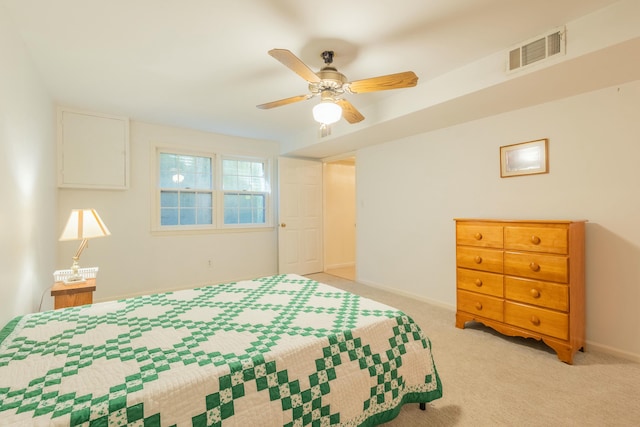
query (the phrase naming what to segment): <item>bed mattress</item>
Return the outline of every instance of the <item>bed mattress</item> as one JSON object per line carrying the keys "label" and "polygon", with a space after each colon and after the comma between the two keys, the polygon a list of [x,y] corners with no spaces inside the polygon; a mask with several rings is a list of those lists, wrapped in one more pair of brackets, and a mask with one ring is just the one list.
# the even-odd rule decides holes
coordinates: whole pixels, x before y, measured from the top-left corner
{"label": "bed mattress", "polygon": [[430,341],[409,316],[394,308],[297,275],[281,275],[31,314],[15,318],[0,331],[0,425],[95,426],[120,425],[143,426],[374,426],[395,417],[404,403],[429,402],[442,396],[442,387],[432,355]]}

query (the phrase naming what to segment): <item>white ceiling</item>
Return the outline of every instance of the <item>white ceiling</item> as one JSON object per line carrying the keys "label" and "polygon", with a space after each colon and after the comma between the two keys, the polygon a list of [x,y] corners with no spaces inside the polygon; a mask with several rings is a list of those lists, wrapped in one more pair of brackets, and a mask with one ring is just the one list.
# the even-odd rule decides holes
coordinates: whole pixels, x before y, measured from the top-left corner
{"label": "white ceiling", "polygon": [[[252,138],[291,141],[318,127],[310,115],[315,99],[268,110],[258,110],[255,105],[308,92],[306,82],[266,53],[273,48],[289,49],[315,70],[323,64],[319,54],[324,50],[335,50],[334,65],[352,81],[412,69],[419,77],[418,87],[461,67],[611,4],[614,0],[392,0],[217,0],[0,0],[0,13],[9,13],[50,93],[57,104],[109,114],[128,116],[132,119]],[[352,95],[348,98],[368,118],[360,125],[340,124],[332,136],[333,149],[302,150],[302,154],[318,157],[337,154],[336,141],[342,137],[375,140],[375,106],[393,102],[399,92],[417,90],[410,88],[379,93]],[[408,122],[425,121],[404,110],[404,119],[396,120],[406,129]],[[422,110],[418,104],[405,110]],[[355,133],[347,126],[359,126]]]}

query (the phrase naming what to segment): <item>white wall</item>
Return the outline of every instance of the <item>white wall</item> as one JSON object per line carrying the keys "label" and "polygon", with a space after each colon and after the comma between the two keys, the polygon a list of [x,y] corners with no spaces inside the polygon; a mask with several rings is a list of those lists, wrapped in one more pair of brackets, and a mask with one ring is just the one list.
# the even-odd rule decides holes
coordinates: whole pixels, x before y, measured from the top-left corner
{"label": "white wall", "polygon": [[331,163],[325,163],[323,168],[324,202],[324,269],[350,267],[355,264],[356,215],[355,210],[355,166],[353,162],[338,161]]}
{"label": "white wall", "polygon": [[[176,235],[159,235],[151,233],[152,191],[152,166],[153,144],[174,145],[221,154],[231,154],[261,156],[275,159],[278,146],[274,143],[221,135],[132,121],[130,142],[131,156],[131,180],[129,190],[91,190],[59,189],[59,216],[58,231],[62,230],[71,208],[95,208],[111,232],[111,236],[92,240],[83,253],[80,262],[81,267],[99,266],[94,300],[98,301],[130,296],[275,274],[277,270],[277,235],[274,228],[259,231],[203,233]],[[79,242],[58,243],[58,268],[68,268]]]}
{"label": "white wall", "polygon": [[[454,218],[587,219],[586,274],[586,329],[588,344],[640,360],[640,227],[638,223],[640,216],[640,80],[620,87],[613,87],[416,136],[358,151],[357,175],[358,199],[357,262],[360,281],[455,307],[455,240]],[[499,173],[499,146],[549,137],[549,174],[501,179]]]}
{"label": "white wall", "polygon": [[54,110],[52,101],[45,90],[16,30],[0,4],[0,192],[2,200],[0,206],[0,325],[4,325],[14,316],[37,310],[41,296],[52,283],[55,260],[55,237],[57,222],[55,179],[55,151]]}

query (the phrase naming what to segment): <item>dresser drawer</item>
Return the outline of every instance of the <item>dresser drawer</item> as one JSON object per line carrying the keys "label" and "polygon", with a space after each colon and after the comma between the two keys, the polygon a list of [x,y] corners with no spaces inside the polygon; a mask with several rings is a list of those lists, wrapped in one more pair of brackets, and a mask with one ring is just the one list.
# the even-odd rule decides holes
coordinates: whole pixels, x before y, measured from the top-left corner
{"label": "dresser drawer", "polygon": [[505,300],[504,309],[504,322],[519,327],[542,334],[558,338],[564,340],[568,340],[568,335],[569,319],[567,314],[510,302]]}
{"label": "dresser drawer", "polygon": [[530,251],[543,252],[557,254],[568,254],[568,232],[567,228],[536,227],[520,226],[506,226],[504,229],[504,245],[505,249]]}
{"label": "dresser drawer", "polygon": [[567,285],[554,283],[531,280],[505,276],[504,279],[504,294],[506,299],[561,311],[568,311],[569,307],[569,289]]}
{"label": "dresser drawer", "polygon": [[466,291],[462,290],[457,290],[457,309],[462,311],[498,321],[503,322],[503,300],[498,298]]}
{"label": "dresser drawer", "polygon": [[499,273],[503,273],[503,253],[501,250],[497,250],[469,247],[462,247],[458,246],[456,252],[457,265],[460,267]]}
{"label": "dresser drawer", "polygon": [[491,273],[481,271],[458,268],[457,271],[457,288],[499,297],[503,297],[503,275]]}
{"label": "dresser drawer", "polygon": [[534,253],[504,252],[504,273],[508,275],[525,277],[545,281],[549,281],[561,283],[568,283],[569,269],[569,258],[565,256],[555,255],[547,255]]}
{"label": "dresser drawer", "polygon": [[502,225],[488,224],[462,223],[456,223],[456,241],[458,245],[465,245],[482,247],[499,248],[503,248],[503,229]]}

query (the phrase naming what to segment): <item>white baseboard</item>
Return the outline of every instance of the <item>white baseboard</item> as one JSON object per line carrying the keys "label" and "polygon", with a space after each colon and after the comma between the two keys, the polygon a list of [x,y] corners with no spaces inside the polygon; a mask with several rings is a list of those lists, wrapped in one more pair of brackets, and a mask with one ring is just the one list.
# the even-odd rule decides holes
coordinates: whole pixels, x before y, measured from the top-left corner
{"label": "white baseboard", "polygon": [[640,354],[637,354],[620,350],[615,348],[597,343],[587,340],[586,343],[586,351],[594,350],[598,352],[607,354],[621,358],[627,360],[638,363],[640,363]]}
{"label": "white baseboard", "polygon": [[371,287],[383,290],[428,303],[451,311],[455,313],[456,307],[450,304],[440,301],[431,299],[418,295],[403,291],[396,288],[389,287],[378,283],[369,281],[365,279],[358,278],[357,282],[364,284]]}
{"label": "white baseboard", "polygon": [[328,270],[344,268],[350,268],[355,266],[355,262],[347,262],[349,263],[329,264],[324,266],[324,271]]}

